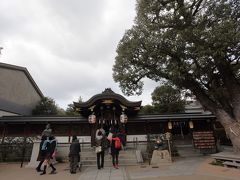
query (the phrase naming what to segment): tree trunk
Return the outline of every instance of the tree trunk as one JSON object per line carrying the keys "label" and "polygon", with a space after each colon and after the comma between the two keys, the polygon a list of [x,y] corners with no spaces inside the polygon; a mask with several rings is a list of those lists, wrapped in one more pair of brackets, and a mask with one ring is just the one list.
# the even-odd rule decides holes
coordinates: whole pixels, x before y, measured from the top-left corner
{"label": "tree trunk", "polygon": [[225,111],[221,110],[217,110],[216,114],[217,120],[219,120],[222,125],[224,128],[227,136],[231,141],[233,145],[234,152],[240,153],[240,124],[238,120],[236,119],[234,119],[228,115]]}
{"label": "tree trunk", "polygon": [[[238,134],[236,134],[236,131],[230,132],[228,132],[229,137],[233,145],[233,148],[234,152],[240,153],[240,136],[239,131],[238,129]],[[226,132],[230,130],[229,129],[225,129]]]}

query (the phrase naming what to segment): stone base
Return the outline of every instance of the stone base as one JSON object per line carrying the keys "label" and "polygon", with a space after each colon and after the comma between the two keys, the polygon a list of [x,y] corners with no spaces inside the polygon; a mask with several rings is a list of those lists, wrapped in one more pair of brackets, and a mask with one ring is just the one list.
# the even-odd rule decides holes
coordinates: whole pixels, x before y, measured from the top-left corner
{"label": "stone base", "polygon": [[38,166],[39,162],[38,160],[37,162],[37,159],[39,151],[40,141],[36,141],[36,143],[35,141],[33,147],[30,161],[25,167],[29,168],[33,168]]}

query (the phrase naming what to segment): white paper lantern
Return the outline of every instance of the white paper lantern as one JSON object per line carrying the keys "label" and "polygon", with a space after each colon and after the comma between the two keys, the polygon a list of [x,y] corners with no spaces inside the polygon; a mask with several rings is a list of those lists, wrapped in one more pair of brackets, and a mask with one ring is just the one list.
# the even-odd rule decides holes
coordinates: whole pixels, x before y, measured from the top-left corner
{"label": "white paper lantern", "polygon": [[193,121],[189,121],[189,128],[191,129],[195,128],[194,127]]}
{"label": "white paper lantern", "polygon": [[127,123],[128,119],[127,115],[126,114],[122,114],[121,116],[120,114],[120,122],[123,123]]}
{"label": "white paper lantern", "polygon": [[172,129],[172,122],[170,120],[168,123],[168,129]]}
{"label": "white paper lantern", "polygon": [[92,114],[93,115],[89,115],[88,120],[90,124],[92,124],[96,123],[96,116]]}

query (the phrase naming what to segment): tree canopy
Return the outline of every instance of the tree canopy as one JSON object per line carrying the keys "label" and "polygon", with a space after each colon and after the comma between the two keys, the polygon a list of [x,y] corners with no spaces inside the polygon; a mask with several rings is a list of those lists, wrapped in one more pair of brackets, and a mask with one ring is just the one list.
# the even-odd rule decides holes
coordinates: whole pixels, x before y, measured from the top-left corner
{"label": "tree canopy", "polygon": [[185,102],[185,97],[180,90],[171,85],[167,84],[166,85],[162,85],[155,88],[151,95],[152,97],[152,105],[146,105],[142,107],[139,113],[142,114],[149,114],[170,113],[179,113],[184,112],[186,101]]}
{"label": "tree canopy", "polygon": [[169,85],[162,85],[164,86],[160,86],[156,87],[152,94],[152,103],[156,112],[161,113],[173,113],[182,112],[184,111],[185,103],[181,96],[181,91]]}
{"label": "tree canopy", "polygon": [[240,74],[239,56],[240,50],[240,2],[236,0],[151,0],[147,1],[143,0],[138,0],[136,8],[137,14],[134,26],[130,29],[126,31],[117,48],[117,54],[113,70],[113,77],[115,81],[120,83],[120,86],[123,92],[128,95],[135,94],[141,94],[144,82],[140,81],[145,77],[157,81],[167,80],[180,88],[189,89],[196,97],[205,108],[215,113],[227,132],[235,146],[240,150],[240,142],[235,136],[240,134],[240,128],[235,129],[233,134],[231,129],[236,126],[236,122],[240,126],[240,86],[239,82]]}
{"label": "tree canopy", "polygon": [[[78,116],[79,114],[79,113],[75,108],[74,104],[73,103],[69,103],[71,104],[68,104],[68,106],[66,110],[66,115],[74,116]],[[83,102],[81,95],[80,97],[79,97],[77,102]]]}
{"label": "tree canopy", "polygon": [[44,97],[36,106],[34,110],[33,108],[32,114],[35,115],[58,115],[58,112],[61,112],[60,115],[62,112],[63,111],[58,111],[59,109],[55,102],[52,98],[48,97]]}

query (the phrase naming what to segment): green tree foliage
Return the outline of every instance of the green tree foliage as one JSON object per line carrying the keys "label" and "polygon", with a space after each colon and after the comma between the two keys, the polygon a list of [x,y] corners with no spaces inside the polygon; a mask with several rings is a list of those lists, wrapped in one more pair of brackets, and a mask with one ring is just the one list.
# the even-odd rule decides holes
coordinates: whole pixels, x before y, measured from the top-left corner
{"label": "green tree foliage", "polygon": [[34,110],[33,108],[32,114],[35,115],[58,115],[58,111],[59,107],[58,107],[53,99],[49,97],[44,97],[35,108]]}
{"label": "green tree foliage", "polygon": [[144,106],[140,109],[139,114],[152,114],[156,113],[155,110],[154,106],[150,105],[146,105]]}
{"label": "green tree foliage", "polygon": [[113,69],[113,76],[115,81],[120,83],[121,88],[125,94],[129,95],[134,93],[139,94],[142,92],[143,83],[141,80],[146,77],[156,81],[167,80],[181,89],[187,89],[191,91],[205,108],[213,112],[224,127],[233,144],[236,151],[240,151],[240,86],[239,82],[240,74],[239,56],[240,50],[240,0],[142,0],[138,0],[136,9],[137,13],[134,26],[125,33],[118,46],[116,60]]}
{"label": "green tree foliage", "polygon": [[169,85],[165,85],[157,87],[156,87],[152,94],[152,98],[153,102],[152,103],[154,107],[156,112],[163,113],[172,113],[183,112],[184,110],[185,101],[181,99],[181,91],[178,89],[176,89]]}
{"label": "green tree foliage", "polygon": [[[73,103],[69,103],[71,104],[68,104],[68,106],[66,110],[66,115],[72,116],[76,116],[79,115],[79,112],[77,112]],[[82,97],[80,96],[77,102],[83,102]]]}

